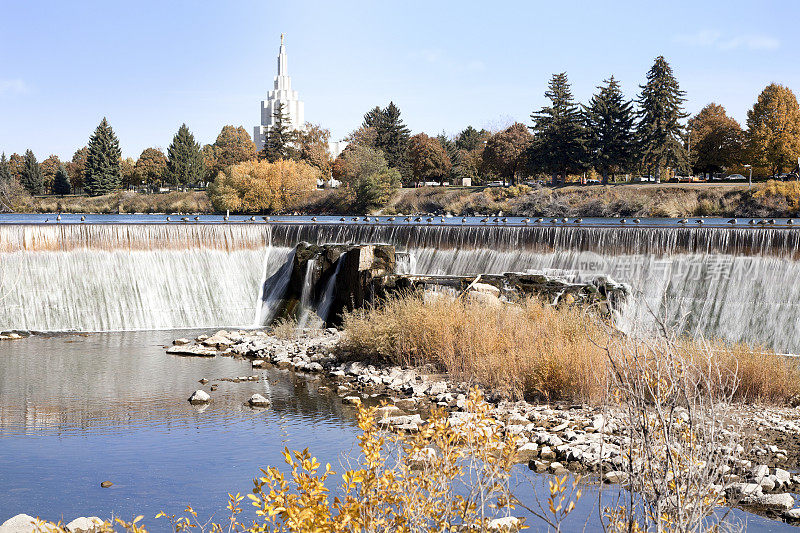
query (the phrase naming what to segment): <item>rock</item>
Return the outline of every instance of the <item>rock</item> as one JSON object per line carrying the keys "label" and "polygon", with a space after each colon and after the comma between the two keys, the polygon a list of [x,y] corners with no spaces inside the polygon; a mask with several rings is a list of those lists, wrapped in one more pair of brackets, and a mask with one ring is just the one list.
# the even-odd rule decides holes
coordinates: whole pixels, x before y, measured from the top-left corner
{"label": "rock", "polygon": [[78,517],[67,524],[66,529],[71,533],[91,533],[100,532],[104,521],[98,517]]}
{"label": "rock", "polygon": [[548,446],[543,446],[541,449],[540,454],[539,454],[542,459],[551,460],[556,458],[556,453]]}
{"label": "rock", "polygon": [[110,481],[106,480],[106,481],[101,482],[100,486],[103,488],[108,488],[112,486],[114,484]]}
{"label": "rock", "polygon": [[10,340],[16,340],[24,338],[23,336],[18,333],[14,332],[13,332],[6,334],[6,338]]}
{"label": "rock", "polygon": [[466,300],[473,302],[477,304],[489,307],[498,307],[502,306],[502,302],[497,296],[490,294],[474,291],[469,291],[466,297]]}
{"label": "rock", "polygon": [[257,393],[251,396],[248,400],[248,404],[252,406],[259,407],[266,407],[270,405],[270,401],[267,398]]}
{"label": "rock", "polygon": [[217,352],[215,349],[199,345],[179,345],[170,347],[166,351],[167,354],[192,356],[211,357],[216,356]]}
{"label": "rock", "polygon": [[201,341],[202,344],[209,347],[227,347],[234,343],[229,338],[216,334],[213,336],[205,339]]}
{"label": "rock", "polygon": [[419,470],[432,463],[438,457],[435,449],[430,447],[426,447],[409,457],[409,465],[412,469]]}
{"label": "rock", "polygon": [[266,361],[257,359],[252,361],[251,364],[253,368],[261,368],[266,366]]}
{"label": "rock", "polygon": [[509,517],[498,518],[489,520],[486,526],[488,530],[497,531],[518,531],[522,524],[521,520],[516,517],[509,516]]}
{"label": "rock", "polygon": [[211,397],[205,391],[201,390],[197,390],[189,397],[188,401],[193,404],[198,404],[207,403],[211,401]]}
{"label": "rock", "polygon": [[775,468],[775,472],[774,475],[777,481],[783,486],[784,486],[790,483],[791,474],[787,471],[783,469],[779,468]]}
{"label": "rock", "polygon": [[760,485],[755,483],[750,483],[737,482],[729,484],[726,488],[726,493],[729,499],[736,501],[737,500],[754,497],[762,494],[762,490]]}
{"label": "rock", "polygon": [[752,468],[750,473],[752,478],[757,482],[769,475],[769,467],[766,465],[758,465]]}
{"label": "rock", "polygon": [[388,418],[392,416],[396,416],[401,414],[401,410],[395,405],[387,405],[380,407],[375,410],[375,415],[378,420],[385,418]]}
{"label": "rock", "polygon": [[605,474],[603,479],[605,483],[619,484],[623,484],[627,483],[628,479],[628,474],[623,471],[610,471]]}
{"label": "rock", "polygon": [[183,338],[178,338],[180,339],[176,339],[173,341],[173,345],[180,346],[189,344],[191,342],[189,339]]}
{"label": "rock", "polygon": [[210,389],[212,392],[217,390],[218,386],[217,384],[212,384],[210,388]]}
{"label": "rock", "polygon": [[517,462],[529,462],[534,459],[538,456],[538,445],[535,443],[526,443],[519,448],[517,452]]}
{"label": "rock", "polygon": [[537,473],[541,473],[545,472],[548,468],[547,463],[537,460],[533,460],[528,463],[528,468],[537,472]]}
{"label": "rock", "polygon": [[751,498],[747,498],[742,501],[743,504],[756,506],[768,510],[780,510],[787,511],[793,508],[795,504],[795,500],[791,493],[782,493],[780,494],[767,494],[757,495]]}
{"label": "rock", "polygon": [[402,410],[407,411],[413,410],[417,405],[417,401],[412,399],[399,399],[394,402],[395,406]]}
{"label": "rock", "polygon": [[206,384],[210,381],[206,378],[201,378],[198,382],[201,384]]}
{"label": "rock", "polygon": [[37,519],[26,514],[19,514],[10,518],[1,524],[0,525],[0,533],[30,533],[36,530],[34,525],[37,521]]}
{"label": "rock", "polygon": [[470,290],[474,292],[489,294],[495,296],[499,298],[501,293],[500,289],[492,285],[478,282],[471,285]]}
{"label": "rock", "polygon": [[782,516],[788,521],[795,522],[800,520],[800,508],[795,508],[790,510],[785,511]]}
{"label": "rock", "polygon": [[762,489],[763,492],[770,492],[774,490],[777,484],[770,477],[766,477],[761,479],[758,483]]}
{"label": "rock", "polygon": [[549,468],[552,473],[556,475],[563,475],[569,471],[566,468],[562,463],[558,462],[552,462],[549,466]]}
{"label": "rock", "polygon": [[343,404],[348,405],[358,406],[362,403],[360,398],[356,396],[347,396],[342,399]]}

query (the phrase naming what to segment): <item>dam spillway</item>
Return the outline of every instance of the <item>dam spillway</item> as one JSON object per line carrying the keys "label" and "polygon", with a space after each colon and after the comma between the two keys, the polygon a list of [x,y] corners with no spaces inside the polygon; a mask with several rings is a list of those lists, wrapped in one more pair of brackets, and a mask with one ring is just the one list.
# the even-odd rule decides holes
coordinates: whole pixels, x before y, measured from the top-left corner
{"label": "dam spillway", "polygon": [[21,329],[43,331],[98,331],[259,325],[264,298],[263,283],[283,265],[296,243],[387,243],[413,256],[416,274],[464,274],[540,271],[580,280],[604,274],[631,285],[634,295],[622,318],[630,324],[651,324],[658,318],[689,333],[760,345],[783,352],[800,353],[800,230],[792,227],[658,224],[546,224],[537,225],[460,223],[454,220],[431,223],[336,221],[314,223],[306,218],[265,223],[79,224],[0,224],[0,330]]}

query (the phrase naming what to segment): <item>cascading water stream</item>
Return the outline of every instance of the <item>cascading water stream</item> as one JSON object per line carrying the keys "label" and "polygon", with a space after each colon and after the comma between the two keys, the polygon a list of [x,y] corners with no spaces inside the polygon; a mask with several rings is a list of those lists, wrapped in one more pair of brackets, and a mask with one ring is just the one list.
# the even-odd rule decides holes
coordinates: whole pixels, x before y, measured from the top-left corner
{"label": "cascading water stream", "polygon": [[311,299],[314,279],[314,270],[316,263],[316,259],[312,258],[307,261],[304,277],[300,303],[298,325],[299,328],[305,328],[309,321],[311,315],[314,311]]}
{"label": "cascading water stream", "polygon": [[338,259],[333,273],[327,282],[323,296],[317,308],[317,315],[324,323],[328,320],[331,307],[333,303],[336,283],[341,267],[344,262],[345,252]]}

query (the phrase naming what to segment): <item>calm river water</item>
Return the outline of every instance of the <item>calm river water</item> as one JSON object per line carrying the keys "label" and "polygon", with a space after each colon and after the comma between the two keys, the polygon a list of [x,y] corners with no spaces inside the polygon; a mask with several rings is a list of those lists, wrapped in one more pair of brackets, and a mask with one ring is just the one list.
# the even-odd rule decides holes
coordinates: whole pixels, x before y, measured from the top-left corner
{"label": "calm river water", "polygon": [[[181,515],[186,504],[191,504],[203,519],[214,513],[222,521],[228,492],[248,493],[260,466],[283,465],[281,452],[285,446],[295,449],[310,448],[323,464],[328,461],[339,471],[347,456],[356,450],[354,413],[332,392],[319,391],[320,380],[276,369],[253,371],[248,362],[222,357],[202,359],[166,355],[164,349],[176,336],[192,336],[196,332],[143,332],[42,336],[0,343],[0,523],[19,512],[55,521],[90,515],[132,517],[142,513],[151,531],[167,531],[168,522],[152,518],[161,510]],[[566,531],[592,531],[598,528],[596,489],[590,488],[566,525]],[[192,407],[186,400],[192,391],[201,387],[201,377],[220,385],[206,409]],[[750,531],[794,531],[789,525],[735,513],[747,521]],[[252,410],[243,403],[256,391],[273,401],[270,409]],[[212,380],[257,374],[259,382],[232,383]],[[526,468],[518,467],[519,482],[525,484],[524,476],[532,476]],[[544,496],[543,477],[530,477]],[[538,522],[528,521],[532,531],[546,530]],[[99,487],[105,479],[115,484],[109,489]],[[530,488],[521,492],[532,498]]]}

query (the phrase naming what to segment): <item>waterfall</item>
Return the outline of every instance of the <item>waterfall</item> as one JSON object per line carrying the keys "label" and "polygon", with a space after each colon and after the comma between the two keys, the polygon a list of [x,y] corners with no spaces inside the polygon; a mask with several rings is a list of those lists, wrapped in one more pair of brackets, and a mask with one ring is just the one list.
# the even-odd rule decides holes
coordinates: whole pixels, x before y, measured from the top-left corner
{"label": "waterfall", "polygon": [[298,327],[303,328],[307,326],[312,312],[314,312],[312,298],[312,290],[314,283],[314,270],[316,263],[316,259],[312,258],[307,261],[305,275],[304,273],[299,312]]}
{"label": "waterfall", "polygon": [[323,322],[327,322],[331,307],[333,303],[337,278],[341,267],[344,262],[345,252],[338,259],[333,273],[327,282],[321,301],[317,308],[317,314]]}
{"label": "waterfall", "polygon": [[[296,243],[388,243],[397,247],[399,270],[424,274],[464,274],[542,271],[580,280],[604,274],[631,285],[635,296],[623,315],[628,322],[653,323],[653,314],[688,333],[756,344],[784,352],[800,352],[800,228],[769,226],[638,226],[607,223],[601,226],[550,224],[524,226],[435,224],[314,223],[300,222],[217,224],[72,224],[50,225],[0,224],[0,330],[101,330],[231,326],[268,323],[288,286],[291,270],[287,265]],[[331,303],[336,283],[329,279],[317,306],[320,316]]]}

